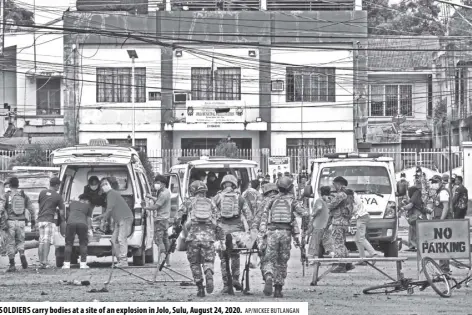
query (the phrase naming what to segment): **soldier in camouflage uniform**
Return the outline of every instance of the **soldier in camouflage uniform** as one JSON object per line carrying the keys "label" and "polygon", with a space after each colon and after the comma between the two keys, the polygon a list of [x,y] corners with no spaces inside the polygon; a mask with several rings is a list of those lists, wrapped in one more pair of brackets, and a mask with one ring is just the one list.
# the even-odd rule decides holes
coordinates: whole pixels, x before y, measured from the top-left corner
{"label": "soldier in camouflage uniform", "polygon": [[280,193],[268,201],[264,208],[261,220],[260,230],[261,236],[267,238],[267,249],[265,255],[266,261],[264,271],[265,284],[263,292],[268,296],[272,295],[273,285],[275,286],[274,297],[283,297],[282,290],[287,273],[287,263],[290,257],[291,239],[292,235],[296,244],[299,244],[299,231],[293,229],[294,225],[298,227],[296,223],[295,213],[302,217],[302,225],[304,233],[307,229],[308,225],[309,215],[305,208],[295,199],[291,193],[293,189],[293,183],[291,178],[287,177],[282,177],[277,183]]}
{"label": "soldier in camouflage uniform", "polygon": [[[222,189],[213,199],[218,209],[217,214],[218,224],[223,231],[225,240],[227,234],[233,234],[233,240],[238,238],[232,233],[241,232],[249,232],[248,222],[252,221],[251,212],[245,199],[241,197],[238,189],[238,185],[236,177],[232,175],[227,175],[222,178],[221,187]],[[240,254],[236,251],[232,251],[230,254],[230,260],[233,286],[236,290],[241,291],[242,287],[239,281],[240,271]],[[226,270],[226,260],[222,249],[218,251],[221,263],[221,269],[224,285],[222,293],[228,293],[228,276]],[[257,231],[253,234],[257,235]]]}
{"label": "soldier in camouflage uniform", "polygon": [[[251,181],[251,187],[247,189],[243,192],[242,196],[246,201],[248,205],[251,212],[251,217],[254,218],[255,213],[257,210],[262,198],[260,193],[259,192],[260,183],[259,180],[255,180]],[[251,226],[253,222],[248,222],[249,226]]]}
{"label": "soldier in camouflage uniform", "polygon": [[[263,210],[267,203],[271,200],[279,193],[277,185],[272,183],[268,183],[263,186],[263,194],[261,202],[258,207],[257,210],[254,214],[252,228],[252,230],[256,230],[259,231]],[[265,256],[267,245],[266,238],[261,237],[257,239],[258,251],[259,256],[260,260],[260,264],[263,280],[264,278],[264,270],[266,261]]]}
{"label": "soldier in camouflage uniform", "polygon": [[206,283],[206,290],[208,294],[212,294],[214,287],[213,279],[214,269],[215,252],[214,241],[219,240],[223,245],[223,234],[221,229],[217,224],[216,218],[217,212],[217,208],[211,199],[206,198],[207,186],[201,181],[195,181],[190,185],[194,195],[187,205],[188,214],[188,218],[185,224],[188,234],[186,239],[187,245],[187,258],[190,264],[190,268],[198,289],[197,297],[205,297],[205,288],[203,285],[203,278],[202,267],[205,275]]}
{"label": "soldier in camouflage uniform", "polygon": [[[353,205],[346,193],[346,187],[348,184],[347,180],[340,176],[333,179],[333,185],[336,191],[332,197],[328,202],[328,208],[330,212],[330,221],[328,224],[328,229],[331,233],[331,237],[333,244],[333,248],[335,257],[340,258],[348,257],[348,251],[345,245],[346,239],[346,233],[350,224],[350,220],[352,215]],[[339,264],[331,271],[334,273],[344,273],[355,268],[351,263],[347,264]]]}

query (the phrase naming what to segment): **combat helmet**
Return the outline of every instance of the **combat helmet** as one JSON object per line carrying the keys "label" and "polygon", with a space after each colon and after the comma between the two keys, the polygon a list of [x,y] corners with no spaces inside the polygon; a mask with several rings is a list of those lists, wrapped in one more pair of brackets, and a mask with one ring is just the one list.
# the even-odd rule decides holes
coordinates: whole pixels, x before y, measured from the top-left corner
{"label": "combat helmet", "polygon": [[221,183],[221,187],[223,187],[225,183],[231,183],[234,187],[235,189],[238,185],[238,183],[236,177],[233,175],[229,174],[224,176]]}

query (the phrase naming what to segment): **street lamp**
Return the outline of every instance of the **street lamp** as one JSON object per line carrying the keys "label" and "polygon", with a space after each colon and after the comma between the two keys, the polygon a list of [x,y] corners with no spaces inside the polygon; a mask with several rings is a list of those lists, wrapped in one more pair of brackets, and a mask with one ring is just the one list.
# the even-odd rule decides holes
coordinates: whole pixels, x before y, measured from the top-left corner
{"label": "street lamp", "polygon": [[132,101],[132,145],[134,148],[135,144],[135,59],[139,57],[138,56],[136,52],[136,50],[127,50],[127,52],[132,61],[132,76],[131,80],[132,88],[132,93],[131,97]]}

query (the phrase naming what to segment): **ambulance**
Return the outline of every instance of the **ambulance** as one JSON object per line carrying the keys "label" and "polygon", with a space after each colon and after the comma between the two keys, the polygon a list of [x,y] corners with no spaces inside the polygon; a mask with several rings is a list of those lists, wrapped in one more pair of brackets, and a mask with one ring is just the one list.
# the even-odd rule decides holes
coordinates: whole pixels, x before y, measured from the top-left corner
{"label": "ambulance", "polygon": [[[313,161],[310,183],[305,189],[304,193],[305,197],[317,199],[320,195],[320,187],[325,186],[332,186],[333,179],[339,176],[344,177],[348,182],[347,188],[354,190],[360,197],[370,215],[371,219],[367,226],[366,237],[376,249],[384,253],[385,257],[398,257],[398,242],[397,238],[398,224],[398,214],[396,200],[396,185],[393,158],[385,157],[380,153],[331,153]],[[351,220],[351,225],[346,240],[346,246],[351,250],[357,250],[355,243],[356,225],[355,220]]]}

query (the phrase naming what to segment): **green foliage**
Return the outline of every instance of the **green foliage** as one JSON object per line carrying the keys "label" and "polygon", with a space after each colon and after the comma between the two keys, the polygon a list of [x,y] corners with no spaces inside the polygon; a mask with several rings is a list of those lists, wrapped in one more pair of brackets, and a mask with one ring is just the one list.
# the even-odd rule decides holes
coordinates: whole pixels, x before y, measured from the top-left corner
{"label": "green foliage", "polygon": [[69,146],[69,143],[63,142],[65,143],[43,144],[34,144],[24,150],[24,153],[18,154],[12,158],[9,164],[9,169],[11,169],[15,166],[52,166],[50,158],[50,154],[53,150]]}
{"label": "green foliage", "polygon": [[146,152],[142,151],[139,151],[138,153],[140,160],[143,165],[144,169],[145,169],[146,173],[149,183],[153,183],[155,175],[153,169],[152,164],[149,159]]}
{"label": "green foliage", "polygon": [[435,124],[442,123],[447,119],[447,101],[444,97],[443,99],[438,100],[434,109],[434,117],[433,117]]}
{"label": "green foliage", "polygon": [[[459,7],[455,7],[455,11],[450,19],[449,28],[449,35],[454,36],[468,36],[472,35],[471,27],[469,23],[463,19],[463,17],[472,23],[472,10],[470,9]],[[472,1],[464,1],[464,4],[468,6],[472,6]]]}
{"label": "green foliage", "polygon": [[434,0],[403,0],[398,4],[388,5],[388,0],[375,0],[365,6],[368,13],[368,25],[370,34],[383,35],[426,35],[441,36],[445,34],[446,28],[439,20],[440,8]]}
{"label": "green foliage", "polygon": [[225,140],[221,140],[219,144],[216,146],[215,150],[215,154],[218,156],[224,156],[230,158],[235,158],[239,157],[237,144],[233,142]]}
{"label": "green foliage", "polygon": [[16,24],[21,25],[33,25],[34,23],[34,13],[18,5],[12,0],[6,0],[5,3],[5,19],[7,20],[12,19]]}

